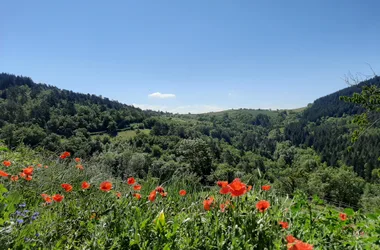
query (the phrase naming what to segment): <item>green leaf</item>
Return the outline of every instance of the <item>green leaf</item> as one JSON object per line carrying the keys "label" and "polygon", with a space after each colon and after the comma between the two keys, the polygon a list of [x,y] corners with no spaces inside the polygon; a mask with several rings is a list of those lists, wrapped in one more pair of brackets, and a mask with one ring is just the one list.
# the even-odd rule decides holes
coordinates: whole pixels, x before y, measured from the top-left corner
{"label": "green leaf", "polygon": [[353,216],[355,214],[354,210],[350,208],[346,208],[345,210],[344,208],[344,213],[345,213],[350,216]]}

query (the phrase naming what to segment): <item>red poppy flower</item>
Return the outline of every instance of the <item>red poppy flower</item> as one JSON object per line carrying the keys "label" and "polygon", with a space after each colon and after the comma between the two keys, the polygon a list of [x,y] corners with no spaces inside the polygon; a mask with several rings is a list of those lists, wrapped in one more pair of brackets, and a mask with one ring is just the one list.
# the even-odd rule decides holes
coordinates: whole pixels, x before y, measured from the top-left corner
{"label": "red poppy flower", "polygon": [[84,170],[84,168],[81,164],[77,164],[79,165],[76,165],[76,168],[80,170]]}
{"label": "red poppy flower", "polygon": [[82,181],[81,187],[82,189],[86,189],[90,188],[90,184],[88,182],[84,181],[83,183]]}
{"label": "red poppy flower", "polygon": [[287,246],[288,250],[313,250],[313,246],[307,243],[305,243],[297,239],[291,235],[288,235],[286,238],[287,242],[288,242]]}
{"label": "red poppy flower", "polygon": [[203,203],[204,209],[207,211],[209,211],[214,202],[214,198],[213,197],[209,197],[209,198],[204,200]]}
{"label": "red poppy flower", "polygon": [[236,178],[232,183],[227,186],[230,188],[231,195],[234,197],[237,197],[243,195],[247,192],[247,188],[246,184],[243,183],[239,180],[241,179]]}
{"label": "red poppy flower", "polygon": [[68,158],[66,157],[70,157],[71,153],[66,151],[65,152],[61,154],[60,158],[63,159]]}
{"label": "red poppy flower", "polygon": [[100,186],[100,190],[104,191],[105,192],[109,192],[112,188],[112,183],[107,181],[105,181],[101,183]]}
{"label": "red poppy flower", "polygon": [[152,203],[156,198],[156,190],[154,190],[149,194],[148,198]]}
{"label": "red poppy flower", "polygon": [[116,194],[117,198],[119,198],[120,199],[122,195],[120,192],[117,192]]}
{"label": "red poppy flower", "polygon": [[45,166],[45,169],[49,168],[47,167],[49,166]]}
{"label": "red poppy flower", "polygon": [[281,221],[280,220],[279,225],[282,225],[280,226],[284,229],[288,229],[289,225],[288,226],[288,222],[285,222]]}
{"label": "red poppy flower", "polygon": [[294,236],[290,235],[286,236],[286,239],[288,243],[293,243],[297,240]]}
{"label": "red poppy flower", "polygon": [[32,176],[31,175],[27,175],[25,178],[25,180],[30,181],[32,180]]}
{"label": "red poppy flower", "polygon": [[340,213],[339,216],[342,221],[348,220],[347,219],[347,214],[344,213]]}
{"label": "red poppy flower", "polygon": [[135,183],[135,179],[133,177],[129,177],[127,180],[128,185],[133,185]]}
{"label": "red poppy flower", "polygon": [[9,161],[3,161],[3,165],[7,167],[11,166],[11,162]]}
{"label": "red poppy flower", "polygon": [[66,192],[71,192],[73,188],[72,185],[66,183],[62,183],[64,184],[61,184],[61,186],[64,190],[65,189]]}
{"label": "red poppy flower", "polygon": [[136,191],[142,190],[140,189],[142,188],[141,185],[137,184],[133,186],[133,189]]}
{"label": "red poppy flower", "polygon": [[289,243],[287,244],[288,250],[313,250],[313,245],[311,245],[307,243],[303,242],[299,240],[297,240],[293,243]]}
{"label": "red poppy flower", "polygon": [[137,193],[136,193],[132,195],[134,196],[134,197],[139,200],[141,199],[141,194]]}
{"label": "red poppy flower", "polygon": [[227,186],[228,185],[228,181],[219,181],[218,180],[217,185],[222,188]]}
{"label": "red poppy flower", "polygon": [[30,166],[27,168],[23,169],[23,173],[26,175],[32,175],[33,173],[34,168]]}
{"label": "red poppy flower", "polygon": [[52,197],[55,202],[61,202],[64,198],[65,197],[59,194],[56,194]]}
{"label": "red poppy flower", "polygon": [[81,160],[81,159],[77,157],[76,159],[75,157],[75,162],[79,163]]}
{"label": "red poppy flower", "polygon": [[220,191],[220,194],[226,194],[230,193],[230,187],[228,186],[224,186],[226,187],[222,187]]}
{"label": "red poppy flower", "polygon": [[9,174],[1,170],[0,171],[0,176],[4,177],[8,177],[9,175]]}
{"label": "red poppy flower", "polygon": [[220,203],[220,208],[221,212],[225,212],[226,206],[227,208],[226,204],[222,203],[221,205]]}
{"label": "red poppy flower", "polygon": [[19,174],[21,178],[25,179],[27,176],[25,173],[22,172]]}
{"label": "red poppy flower", "polygon": [[42,164],[37,164],[37,167],[40,168],[42,167]]}
{"label": "red poppy flower", "polygon": [[165,197],[163,198],[167,197],[168,193],[166,192],[162,192],[164,193],[160,193],[162,197]]}
{"label": "red poppy flower", "polygon": [[14,175],[12,176],[11,177],[11,181],[15,182],[18,181],[19,178],[18,175]]}
{"label": "red poppy flower", "polygon": [[52,199],[49,195],[45,194],[41,194],[42,198],[46,201],[44,202],[51,203],[52,201]]}
{"label": "red poppy flower", "polygon": [[270,206],[270,203],[269,202],[265,200],[263,200],[259,201],[256,205],[256,208],[261,212],[263,212],[267,210]]}
{"label": "red poppy flower", "polygon": [[247,188],[247,192],[251,191],[252,189],[252,185],[249,185]]}
{"label": "red poppy flower", "polygon": [[161,186],[157,186],[159,187],[156,187],[155,191],[159,193],[164,193],[165,191],[163,187]]}
{"label": "red poppy flower", "polygon": [[180,196],[185,196],[187,194],[186,190],[180,190],[179,192]]}
{"label": "red poppy flower", "polygon": [[267,191],[268,191],[272,188],[271,187],[270,185],[264,185],[263,187],[262,185],[262,190]]}

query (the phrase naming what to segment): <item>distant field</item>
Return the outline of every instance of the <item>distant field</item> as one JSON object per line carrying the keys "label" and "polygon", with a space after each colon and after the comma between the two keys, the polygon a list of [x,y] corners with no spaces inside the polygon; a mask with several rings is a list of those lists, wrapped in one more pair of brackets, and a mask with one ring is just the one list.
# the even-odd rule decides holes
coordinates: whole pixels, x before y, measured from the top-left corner
{"label": "distant field", "polygon": [[[118,133],[117,137],[119,137],[128,138],[126,139],[132,138],[136,136],[136,131],[138,130],[126,130],[128,131],[123,131]],[[150,129],[141,129],[140,132],[143,133],[148,134],[150,133]]]}
{"label": "distant field", "polygon": [[243,114],[249,114],[255,116],[256,116],[259,114],[264,114],[270,116],[277,116],[278,112],[277,110],[256,109],[230,109],[232,110],[227,110],[223,111],[206,113],[202,114],[196,115],[195,116],[209,115],[222,116],[225,114],[227,114],[231,117],[235,117],[240,115]]}

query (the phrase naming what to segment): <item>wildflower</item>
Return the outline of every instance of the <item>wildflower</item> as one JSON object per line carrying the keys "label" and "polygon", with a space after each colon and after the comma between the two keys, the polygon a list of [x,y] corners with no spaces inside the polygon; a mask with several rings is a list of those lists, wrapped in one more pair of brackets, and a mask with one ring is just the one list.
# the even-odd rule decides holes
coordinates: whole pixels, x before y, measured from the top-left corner
{"label": "wildflower", "polygon": [[152,203],[156,198],[156,190],[154,190],[149,194],[148,198]]}
{"label": "wildflower", "polygon": [[227,204],[222,203],[221,205],[220,203],[220,208],[221,212],[223,212],[224,213],[227,206],[225,205]]}
{"label": "wildflower", "polygon": [[67,159],[65,158],[70,157],[71,153],[66,151],[65,152],[61,154],[60,159]]}
{"label": "wildflower", "polygon": [[162,192],[164,193],[160,193],[162,197],[167,197],[167,192]]}
{"label": "wildflower", "polygon": [[227,186],[228,185],[228,181],[219,181],[218,180],[217,185],[222,188]]}
{"label": "wildflower", "polygon": [[79,164],[75,166],[77,167],[76,168],[80,170],[84,170],[84,169],[83,165]]}
{"label": "wildflower", "polygon": [[100,186],[100,190],[104,191],[105,192],[109,192],[112,188],[112,183],[108,181],[105,181],[101,183]]}
{"label": "wildflower", "polygon": [[127,180],[128,185],[133,185],[135,183],[135,179],[133,177],[129,177]]}
{"label": "wildflower", "polygon": [[46,203],[51,203],[52,201],[52,199],[49,195],[45,194],[41,194],[42,198],[44,199]]}
{"label": "wildflower", "polygon": [[81,159],[77,157],[76,159],[75,157],[75,162],[79,163],[81,160]]}
{"label": "wildflower", "polygon": [[11,181],[15,182],[18,181],[19,178],[18,175],[12,175],[11,177]]}
{"label": "wildflower", "polygon": [[186,190],[180,190],[179,192],[180,196],[185,196],[187,194]]}
{"label": "wildflower", "polygon": [[241,196],[247,192],[247,188],[246,184],[242,183],[239,178],[235,178],[230,184],[226,185],[225,184],[227,183],[223,182],[218,182],[218,185],[222,187],[220,191],[221,194],[226,194],[231,193],[232,196],[235,197]]}
{"label": "wildflower", "polygon": [[6,160],[7,161],[3,161],[3,165],[6,167],[7,167],[11,166],[11,162]]}
{"label": "wildflower", "polygon": [[141,194],[137,193],[136,193],[132,195],[134,196],[134,197],[139,200],[141,199]]}
{"label": "wildflower", "polygon": [[120,199],[122,195],[120,192],[117,192],[116,194],[117,198],[119,198]]}
{"label": "wildflower", "polygon": [[40,168],[42,167],[42,164],[37,164],[37,167]]}
{"label": "wildflower", "polygon": [[36,220],[38,218],[39,214],[38,212],[35,212],[31,217],[32,220]]}
{"label": "wildflower", "polygon": [[31,175],[27,175],[25,178],[25,180],[30,181],[32,180],[32,176]]}
{"label": "wildflower", "polygon": [[20,208],[25,208],[26,207],[26,203],[22,203],[20,204],[19,205]]}
{"label": "wildflower", "polygon": [[133,186],[133,189],[136,191],[142,190],[140,189],[142,188],[141,185],[137,184]]}
{"label": "wildflower", "polygon": [[236,178],[232,183],[227,186],[230,188],[231,195],[234,197],[237,197],[243,195],[247,192],[247,186],[243,183],[239,180],[241,179]]}
{"label": "wildflower", "polygon": [[211,204],[212,206],[214,202],[214,198],[212,197],[210,197],[208,198],[203,201],[203,205],[205,210],[208,211],[211,209]]}
{"label": "wildflower", "polygon": [[35,236],[38,237],[41,235],[38,233],[36,233]]}
{"label": "wildflower", "polygon": [[287,246],[288,250],[313,250],[313,246],[307,243],[305,243],[297,239],[291,235],[288,235],[286,238],[287,242],[288,242]]}
{"label": "wildflower", "polygon": [[222,187],[220,191],[220,194],[226,194],[230,193],[230,187],[228,186],[224,186],[226,187]]}
{"label": "wildflower", "polygon": [[342,221],[346,221],[347,219],[347,214],[343,213],[340,213],[339,216]]}
{"label": "wildflower", "polygon": [[90,184],[88,182],[84,181],[83,183],[82,181],[81,188],[84,190],[90,188]]}
{"label": "wildflower", "polygon": [[61,186],[64,190],[65,189],[66,192],[71,192],[73,188],[72,185],[66,183],[62,183],[64,184],[61,184]]}
{"label": "wildflower", "polygon": [[247,188],[247,192],[251,191],[252,189],[252,185],[249,185]]}
{"label": "wildflower", "polygon": [[17,223],[20,224],[21,224],[25,221],[22,219],[17,219]]}
{"label": "wildflower", "polygon": [[256,205],[256,208],[261,212],[263,212],[267,210],[270,206],[270,203],[269,202],[265,200],[263,200],[259,201]]}
{"label": "wildflower", "polygon": [[49,167],[46,165],[45,168],[46,169]]}
{"label": "wildflower", "polygon": [[64,198],[65,197],[59,194],[56,194],[52,197],[55,202],[61,202]]}
{"label": "wildflower", "polygon": [[159,193],[164,193],[165,191],[163,187],[161,186],[157,186],[159,187],[156,187],[155,191]]}
{"label": "wildflower", "polygon": [[269,191],[271,188],[271,186],[269,185],[263,185],[262,188],[263,191]]}
{"label": "wildflower", "polygon": [[19,174],[21,178],[25,179],[27,176],[25,173],[22,172]]}
{"label": "wildflower", "polygon": [[279,225],[282,225],[280,226],[284,229],[288,229],[289,225],[288,226],[288,222],[285,222],[281,221],[280,220]]}
{"label": "wildflower", "polygon": [[0,176],[4,177],[8,177],[9,175],[9,174],[1,170],[0,171]]}
{"label": "wildflower", "polygon": [[33,173],[34,168],[30,166],[28,168],[24,168],[23,171],[24,174],[28,176],[28,175],[32,175]]}

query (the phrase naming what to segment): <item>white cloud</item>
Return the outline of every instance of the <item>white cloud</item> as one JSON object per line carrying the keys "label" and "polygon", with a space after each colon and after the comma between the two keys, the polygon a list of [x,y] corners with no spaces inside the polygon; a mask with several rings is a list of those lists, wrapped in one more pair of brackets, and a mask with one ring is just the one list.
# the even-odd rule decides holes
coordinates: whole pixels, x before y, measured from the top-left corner
{"label": "white cloud", "polygon": [[159,92],[154,92],[156,93],[149,94],[148,97],[151,98],[165,99],[172,98],[176,98],[176,95],[174,94],[163,94]]}

